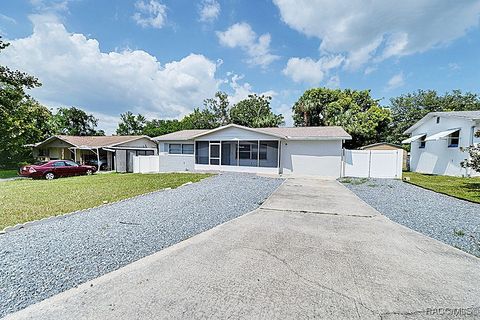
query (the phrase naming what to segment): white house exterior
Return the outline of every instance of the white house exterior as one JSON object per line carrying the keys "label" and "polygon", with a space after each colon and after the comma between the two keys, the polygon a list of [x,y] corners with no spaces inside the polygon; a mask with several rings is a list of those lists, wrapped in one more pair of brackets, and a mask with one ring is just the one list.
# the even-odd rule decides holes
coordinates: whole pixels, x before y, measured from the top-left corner
{"label": "white house exterior", "polygon": [[460,163],[466,159],[470,155],[461,149],[475,144],[480,143],[480,139],[475,137],[474,133],[480,129],[480,111],[460,111],[456,112],[433,112],[428,114],[414,125],[404,132],[411,137],[401,142],[404,143],[411,143],[410,160],[410,170],[414,172],[442,175],[459,176],[479,176],[479,173],[470,169],[462,168]]}
{"label": "white house exterior", "polygon": [[185,130],[168,134],[153,139],[159,143],[159,167],[161,172],[182,171],[228,171],[298,175],[311,175],[335,178],[340,177],[342,168],[342,147],[344,140],[352,138],[340,127],[306,127],[284,128],[250,128],[232,124],[210,130]]}

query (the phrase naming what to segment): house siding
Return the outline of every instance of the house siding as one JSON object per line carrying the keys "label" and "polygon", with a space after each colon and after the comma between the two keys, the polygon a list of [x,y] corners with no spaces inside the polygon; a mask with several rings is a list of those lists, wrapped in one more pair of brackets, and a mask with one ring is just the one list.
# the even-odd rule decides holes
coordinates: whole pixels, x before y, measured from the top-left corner
{"label": "house siding", "polygon": [[207,140],[278,140],[280,139],[274,136],[256,132],[239,128],[234,127],[230,127],[225,129],[208,134],[197,138],[196,141]]}
{"label": "house siding", "polygon": [[460,149],[467,147],[476,141],[473,137],[473,131],[472,127],[476,126],[475,122],[470,120],[450,117],[441,117],[438,125],[436,122],[436,117],[432,117],[412,132],[412,136],[420,134],[427,134],[427,137],[442,131],[456,128],[460,129],[459,147],[448,147],[448,139],[447,137],[434,141],[427,141],[424,148],[420,148],[420,141],[418,140],[411,143],[410,160],[410,170],[414,172],[443,175],[460,176],[472,175],[477,177],[480,173],[468,169],[462,168],[460,163],[468,157],[468,153]]}
{"label": "house siding", "polygon": [[117,172],[127,172],[127,155],[126,150],[123,150],[119,149],[121,150],[116,150],[115,155],[115,167]]}
{"label": "house siding", "polygon": [[145,138],[141,138],[135,140],[115,145],[116,148],[126,147],[127,148],[136,148],[134,147],[143,148],[152,148],[157,149],[157,143],[149,139]]}

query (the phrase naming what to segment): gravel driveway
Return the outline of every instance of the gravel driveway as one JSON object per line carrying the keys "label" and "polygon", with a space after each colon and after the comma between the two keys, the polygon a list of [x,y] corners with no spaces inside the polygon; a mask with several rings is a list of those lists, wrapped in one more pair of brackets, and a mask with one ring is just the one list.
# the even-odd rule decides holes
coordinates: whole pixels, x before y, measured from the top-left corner
{"label": "gravel driveway", "polygon": [[419,232],[472,254],[480,257],[480,204],[473,203],[461,200],[415,186],[398,180],[378,179],[365,180],[353,179],[348,183],[349,179],[344,181],[344,185],[377,210],[392,220]]}
{"label": "gravel driveway", "polygon": [[0,235],[0,317],[42,300],[91,279],[95,278],[229,220],[244,214],[258,207],[284,180],[278,179],[266,178],[248,174],[232,174],[219,175],[176,189],[157,192],[125,201],[93,209],[80,213]]}

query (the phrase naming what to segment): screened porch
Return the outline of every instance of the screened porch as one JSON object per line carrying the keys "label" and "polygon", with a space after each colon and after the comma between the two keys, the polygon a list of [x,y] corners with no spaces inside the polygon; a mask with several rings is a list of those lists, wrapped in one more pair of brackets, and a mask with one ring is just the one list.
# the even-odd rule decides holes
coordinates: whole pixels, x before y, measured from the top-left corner
{"label": "screened porch", "polygon": [[211,141],[195,141],[195,163],[201,170],[203,166],[208,166],[203,169],[215,169],[215,167],[223,167],[222,169],[230,167],[234,169],[233,167],[266,168],[279,168],[279,140],[249,140],[217,141],[213,140]]}

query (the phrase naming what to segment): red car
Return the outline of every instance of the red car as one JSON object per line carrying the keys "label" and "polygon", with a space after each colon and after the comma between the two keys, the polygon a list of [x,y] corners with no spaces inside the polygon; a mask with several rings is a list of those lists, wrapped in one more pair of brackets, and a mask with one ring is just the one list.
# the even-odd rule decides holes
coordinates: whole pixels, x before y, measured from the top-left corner
{"label": "red car", "polygon": [[33,178],[44,178],[50,180],[59,177],[82,175],[89,175],[93,174],[96,170],[95,166],[80,165],[72,161],[68,160],[53,160],[51,161],[45,162],[38,164],[25,166],[20,169],[19,173],[21,176]]}

